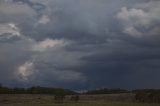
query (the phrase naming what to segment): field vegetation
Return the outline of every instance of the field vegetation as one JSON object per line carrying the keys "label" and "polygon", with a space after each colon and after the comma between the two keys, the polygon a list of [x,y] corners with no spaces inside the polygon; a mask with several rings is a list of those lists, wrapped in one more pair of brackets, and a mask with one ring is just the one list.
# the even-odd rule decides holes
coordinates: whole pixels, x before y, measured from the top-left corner
{"label": "field vegetation", "polygon": [[80,93],[78,93],[74,91],[66,89],[58,88],[35,87],[27,88],[11,88],[0,86],[0,106],[160,106],[160,90],[147,89],[130,91],[121,89],[108,89],[106,88],[94,90],[90,90],[86,92]]}

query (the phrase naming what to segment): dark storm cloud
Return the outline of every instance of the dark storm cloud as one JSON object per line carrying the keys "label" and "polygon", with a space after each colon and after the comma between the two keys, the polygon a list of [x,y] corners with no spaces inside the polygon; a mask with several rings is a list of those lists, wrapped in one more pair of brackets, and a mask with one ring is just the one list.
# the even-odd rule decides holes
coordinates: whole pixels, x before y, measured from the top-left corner
{"label": "dark storm cloud", "polygon": [[[58,1],[54,0],[53,1],[49,0],[45,1],[50,3],[48,4],[52,4],[44,11],[44,14],[48,15],[51,21],[46,25],[41,25],[37,27],[32,28],[34,27],[29,26],[29,28],[27,27],[28,30],[24,31],[25,34],[33,37],[37,39],[42,38],[48,36],[54,38],[63,38],[81,40],[85,43],[90,42],[92,42],[92,40],[94,44],[96,39],[98,43],[99,42],[104,41],[106,37],[111,34],[106,34],[107,31],[110,31],[110,28],[114,28],[114,20],[112,20],[113,16],[123,5],[127,4],[129,3],[124,0],[120,2],[118,1],[115,3],[110,0],[106,1],[103,0],[99,1],[101,2],[88,0],[87,2],[83,1],[78,1],[70,0],[66,2],[67,1],[62,0]],[[35,36],[35,35],[35,34],[39,36]],[[34,34],[32,33],[35,32]]]}
{"label": "dark storm cloud", "polygon": [[[160,49],[158,48],[152,48],[140,47],[129,46],[127,46],[131,44],[125,43],[125,45],[121,44],[114,45],[117,47],[112,46],[111,48],[105,48],[99,52],[98,50],[98,53],[94,53],[91,55],[82,58],[88,62],[85,68],[81,70],[86,70],[88,74],[92,73],[92,77],[88,79],[93,80],[96,78],[97,84],[99,81],[101,85],[108,87],[118,87],[120,86],[124,88],[141,88],[146,87],[150,88],[155,87],[159,87],[158,85],[158,81],[156,81],[158,77],[157,74],[159,74],[160,72],[158,71],[160,67],[159,61],[160,57],[159,55]],[[93,84],[91,80],[91,86],[95,86],[93,81]],[[97,76],[101,76],[102,77],[97,77]],[[153,74],[157,73],[156,74],[156,75]],[[154,83],[157,82],[157,84]]]}
{"label": "dark storm cloud", "polygon": [[159,7],[160,1],[150,0],[129,0],[114,1],[112,0],[67,0],[9,0],[5,1],[1,1],[0,8],[0,48],[1,52],[0,57],[0,67],[1,69],[0,74],[7,77],[1,77],[0,81],[5,84],[11,86],[30,86],[34,85],[51,86],[65,87],[73,89],[86,89],[102,87],[107,87],[137,88],[159,88],[159,83],[160,55],[160,41],[159,32],[160,24],[159,13],[160,9]]}

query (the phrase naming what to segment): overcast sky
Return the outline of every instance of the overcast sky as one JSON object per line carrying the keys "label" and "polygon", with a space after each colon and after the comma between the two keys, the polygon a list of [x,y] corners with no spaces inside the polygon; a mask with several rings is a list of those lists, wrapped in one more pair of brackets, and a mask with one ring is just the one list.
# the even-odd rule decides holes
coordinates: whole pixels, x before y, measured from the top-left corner
{"label": "overcast sky", "polygon": [[45,86],[48,87],[62,87],[72,89],[92,89],[105,87],[110,88],[123,88],[127,89],[144,88],[160,88],[160,0],[0,0],[0,83],[6,86],[15,87]]}

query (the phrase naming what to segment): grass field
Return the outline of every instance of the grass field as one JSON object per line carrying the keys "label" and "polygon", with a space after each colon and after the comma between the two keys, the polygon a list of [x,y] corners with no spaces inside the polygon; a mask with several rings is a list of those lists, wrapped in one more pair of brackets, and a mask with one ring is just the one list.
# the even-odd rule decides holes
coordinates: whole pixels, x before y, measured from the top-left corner
{"label": "grass field", "polygon": [[24,103],[26,104],[22,103],[12,103],[4,104],[0,104],[0,106],[160,106],[159,104],[152,104],[138,103],[115,103],[117,102],[113,103],[105,103],[91,102],[84,102],[80,103],[65,103],[61,104],[47,103]]}
{"label": "grass field", "polygon": [[[160,106],[160,104],[154,104],[140,103],[130,102],[124,101],[126,102],[122,101],[124,102],[116,101],[109,101],[101,100],[103,101],[98,100],[94,100],[90,99],[92,100],[87,99],[81,100],[77,103],[67,100],[63,101],[65,102],[61,104],[56,104],[54,100],[54,96],[50,95],[0,95],[0,106]],[[85,96],[85,98],[89,98],[92,96]],[[97,97],[99,98],[100,96],[99,94]],[[113,96],[111,95],[106,95],[109,96]],[[104,95],[101,96],[104,97]],[[95,96],[96,98],[96,95],[94,95]],[[83,97],[84,99],[84,96]]]}

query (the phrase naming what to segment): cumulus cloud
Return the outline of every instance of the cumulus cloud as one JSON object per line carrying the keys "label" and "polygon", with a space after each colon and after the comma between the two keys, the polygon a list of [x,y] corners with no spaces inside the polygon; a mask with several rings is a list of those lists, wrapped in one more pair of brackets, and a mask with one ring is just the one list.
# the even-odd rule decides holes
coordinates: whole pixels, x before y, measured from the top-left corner
{"label": "cumulus cloud", "polygon": [[38,22],[38,24],[46,24],[50,22],[50,20],[48,16],[47,15],[43,15]]}
{"label": "cumulus cloud", "polygon": [[140,23],[136,22],[136,24],[141,24],[141,23],[145,25],[149,24],[150,22],[148,19],[149,16],[148,16],[147,12],[146,12],[141,9],[133,9],[135,8],[131,9],[127,9],[126,7],[124,7],[122,8],[120,13],[118,13],[117,17],[123,20],[131,22],[129,21],[137,21],[135,20],[142,22]]}
{"label": "cumulus cloud", "polygon": [[134,37],[139,37],[143,35],[143,34],[133,27],[129,27],[123,30],[125,31],[122,31],[126,34],[130,35]]}
{"label": "cumulus cloud", "polygon": [[25,63],[18,67],[16,74],[17,74],[17,75],[20,79],[21,80],[28,80],[29,77],[34,74],[35,69],[34,68],[34,64],[31,62],[27,62]]}
{"label": "cumulus cloud", "polygon": [[[4,38],[8,38],[8,39],[14,36],[18,36],[19,38],[20,34],[20,29],[19,31],[18,27],[15,27],[17,26],[13,23],[9,23],[5,24],[0,24],[0,32],[1,40],[4,36]],[[8,35],[5,35],[6,34]]]}
{"label": "cumulus cloud", "polygon": [[45,51],[50,48],[54,47],[58,45],[63,45],[64,43],[64,41],[62,40],[57,40],[47,39],[43,40],[45,41],[36,42],[32,47],[33,52],[34,51],[38,51],[41,52]]}
{"label": "cumulus cloud", "polygon": [[[159,33],[159,31],[154,30],[158,28],[159,28],[159,24],[158,24],[160,20],[158,19],[157,18],[160,11],[160,9],[158,5],[156,5],[160,3],[159,1],[149,1],[151,2],[143,3],[135,5],[135,8],[130,8],[130,9],[125,7],[124,6],[118,14],[117,13],[117,18],[119,18],[122,22],[124,26],[124,30],[123,32],[130,35],[135,36],[140,36],[155,35]],[[150,6],[151,5],[153,6]]]}

